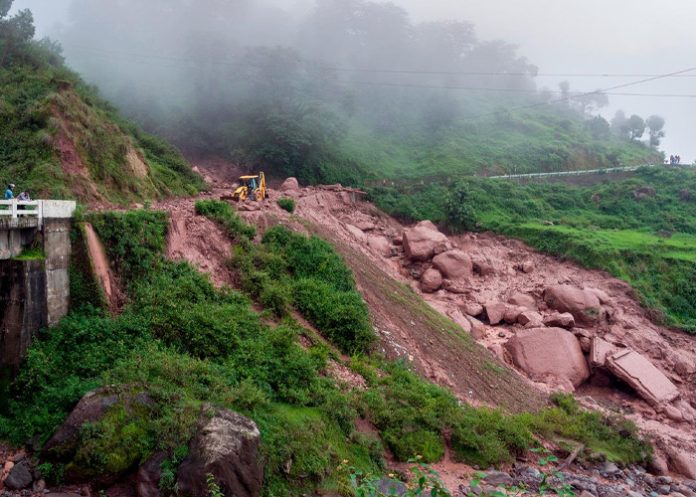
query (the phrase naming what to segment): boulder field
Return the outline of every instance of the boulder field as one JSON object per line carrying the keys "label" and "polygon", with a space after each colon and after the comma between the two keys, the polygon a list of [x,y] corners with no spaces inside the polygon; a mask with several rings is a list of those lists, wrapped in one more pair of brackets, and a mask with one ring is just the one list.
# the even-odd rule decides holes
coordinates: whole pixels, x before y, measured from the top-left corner
{"label": "boulder field", "polygon": [[[573,391],[584,405],[607,413],[618,412],[635,422],[653,441],[656,447],[655,460],[670,470],[685,475],[695,474],[696,466],[691,454],[696,453],[696,353],[696,339],[678,331],[667,329],[652,321],[650,313],[642,308],[627,284],[603,272],[584,269],[574,264],[537,253],[520,242],[488,234],[445,235],[433,223],[426,221],[407,228],[384,215],[368,203],[351,201],[337,191],[304,189],[297,194],[299,214],[328,229],[340,240],[367,256],[390,276],[409,285],[435,309],[459,325],[463,331],[543,391]],[[409,349],[409,338],[397,343],[397,333],[388,337],[399,354]],[[380,243],[364,243],[366,234]],[[447,377],[446,366],[440,376]],[[362,233],[352,233],[357,226]]]}

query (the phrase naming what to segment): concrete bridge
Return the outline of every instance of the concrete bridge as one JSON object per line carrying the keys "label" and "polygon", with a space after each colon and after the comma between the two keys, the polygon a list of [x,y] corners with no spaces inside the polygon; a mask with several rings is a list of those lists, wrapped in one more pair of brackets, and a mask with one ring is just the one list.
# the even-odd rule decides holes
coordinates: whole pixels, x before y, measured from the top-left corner
{"label": "concrete bridge", "polygon": [[67,314],[69,303],[69,271],[71,248],[70,231],[76,203],[72,201],[39,200],[29,202],[11,201],[0,201],[0,381],[17,371],[28,349],[33,334],[41,328],[54,325]]}

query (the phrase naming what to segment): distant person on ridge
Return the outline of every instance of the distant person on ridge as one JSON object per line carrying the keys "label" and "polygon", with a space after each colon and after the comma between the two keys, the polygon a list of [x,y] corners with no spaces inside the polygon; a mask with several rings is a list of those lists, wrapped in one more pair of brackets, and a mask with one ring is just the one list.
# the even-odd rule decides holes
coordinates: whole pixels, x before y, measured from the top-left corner
{"label": "distant person on ridge", "polygon": [[14,199],[14,191],[15,185],[13,184],[9,184],[5,193],[5,200],[10,200]]}

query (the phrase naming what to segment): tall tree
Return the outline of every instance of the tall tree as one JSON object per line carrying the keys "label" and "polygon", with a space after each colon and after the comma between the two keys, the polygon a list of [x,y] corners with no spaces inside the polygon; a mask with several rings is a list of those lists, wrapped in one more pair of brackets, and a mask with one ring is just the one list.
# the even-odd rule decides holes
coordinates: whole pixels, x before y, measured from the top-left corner
{"label": "tall tree", "polygon": [[0,19],[6,18],[9,13],[9,9],[10,10],[13,3],[13,0],[0,0]]}
{"label": "tall tree", "polygon": [[630,138],[630,128],[628,124],[628,119],[625,114],[623,110],[617,110],[614,116],[611,121],[611,129],[614,134],[619,137],[624,138]]}
{"label": "tall tree", "polygon": [[665,132],[663,129],[665,125],[665,119],[660,116],[656,115],[651,115],[646,119],[645,123],[648,129],[649,133],[649,141],[650,145],[654,147],[658,147],[661,143],[661,139],[665,137]]}
{"label": "tall tree", "polygon": [[639,139],[643,136],[646,126],[645,121],[638,115],[634,114],[629,118],[628,123],[630,138],[634,140]]}

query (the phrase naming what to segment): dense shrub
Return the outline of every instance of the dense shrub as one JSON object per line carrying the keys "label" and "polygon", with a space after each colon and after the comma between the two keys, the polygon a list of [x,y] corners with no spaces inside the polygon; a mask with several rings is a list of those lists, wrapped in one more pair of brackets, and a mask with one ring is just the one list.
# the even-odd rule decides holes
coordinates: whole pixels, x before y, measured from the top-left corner
{"label": "dense shrub", "polygon": [[286,197],[282,197],[284,198],[280,198],[277,202],[280,207],[290,213],[293,213],[295,209],[295,203],[294,199]]}
{"label": "dense shrub", "polygon": [[167,213],[148,210],[138,210],[125,212],[108,212],[98,215],[88,217],[106,248],[107,254],[124,280],[129,283],[137,280],[152,272],[160,262],[166,241],[167,221]]}
{"label": "dense shrub", "polygon": [[359,293],[355,290],[347,291],[338,291],[320,280],[303,278],[298,281],[295,285],[294,299],[298,309],[304,316],[326,335],[328,339],[344,352],[352,354],[368,351],[375,338],[370,322],[367,307]]}

